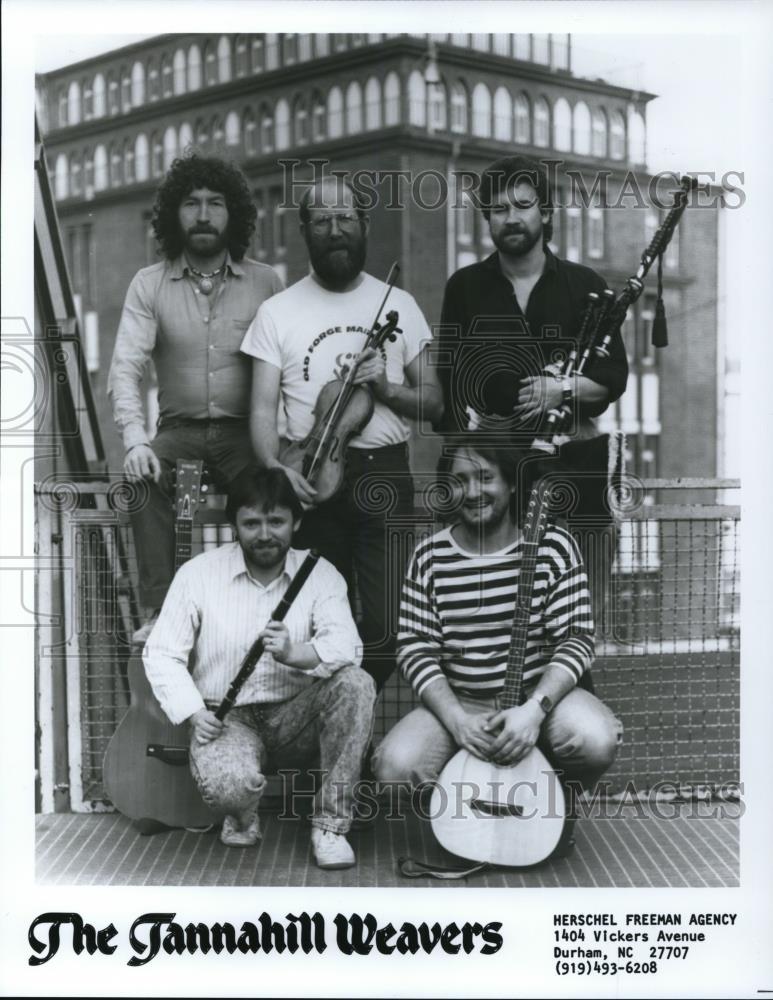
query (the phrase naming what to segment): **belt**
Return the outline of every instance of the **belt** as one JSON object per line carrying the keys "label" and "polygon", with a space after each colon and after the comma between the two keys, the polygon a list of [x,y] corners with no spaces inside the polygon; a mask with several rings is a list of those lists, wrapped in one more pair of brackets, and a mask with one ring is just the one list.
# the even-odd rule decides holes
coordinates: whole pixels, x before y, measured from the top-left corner
{"label": "belt", "polygon": [[349,447],[346,452],[346,457],[347,461],[359,460],[363,462],[376,460],[380,458],[398,458],[404,456],[407,461],[408,451],[408,446],[407,442],[402,442],[397,444],[375,448],[363,448]]}

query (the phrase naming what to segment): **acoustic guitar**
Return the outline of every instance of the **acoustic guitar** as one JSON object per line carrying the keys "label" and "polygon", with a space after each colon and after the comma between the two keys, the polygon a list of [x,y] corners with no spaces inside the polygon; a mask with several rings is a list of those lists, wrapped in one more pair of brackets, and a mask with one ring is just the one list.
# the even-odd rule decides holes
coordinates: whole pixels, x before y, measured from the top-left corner
{"label": "acoustic guitar", "polygon": [[[205,827],[215,822],[215,817],[202,799],[188,767],[187,745],[189,741],[188,724],[173,725],[167,718],[154,695],[145,673],[141,649],[134,648],[128,667],[130,706],[108,745],[103,762],[103,782],[107,795],[118,810],[134,821],[141,833],[152,833],[163,827]],[[176,470],[175,511],[175,570],[191,557],[193,520],[198,506],[203,500],[201,493],[202,462],[179,460]],[[179,753],[182,746],[187,752]]]}
{"label": "acoustic guitar", "polygon": [[[480,759],[465,750],[459,750],[442,771],[432,794],[430,812],[433,832],[440,844],[450,852],[473,861],[513,867],[534,865],[546,859],[558,844],[565,821],[565,801],[559,778],[541,751],[535,747],[515,765],[504,766]],[[525,523],[521,563],[504,688],[499,707],[507,709],[524,703],[523,670],[538,548],[545,529],[550,499],[549,491],[539,482],[532,491]]]}

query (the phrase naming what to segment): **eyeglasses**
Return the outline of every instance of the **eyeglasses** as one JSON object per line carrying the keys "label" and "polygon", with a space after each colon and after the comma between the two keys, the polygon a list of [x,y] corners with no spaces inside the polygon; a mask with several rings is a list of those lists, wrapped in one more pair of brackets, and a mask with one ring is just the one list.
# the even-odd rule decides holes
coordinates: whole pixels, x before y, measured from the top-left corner
{"label": "eyeglasses", "polygon": [[323,234],[330,232],[332,228],[333,219],[342,231],[351,231],[360,223],[360,217],[355,214],[330,214],[316,217],[310,220],[308,224],[316,233]]}

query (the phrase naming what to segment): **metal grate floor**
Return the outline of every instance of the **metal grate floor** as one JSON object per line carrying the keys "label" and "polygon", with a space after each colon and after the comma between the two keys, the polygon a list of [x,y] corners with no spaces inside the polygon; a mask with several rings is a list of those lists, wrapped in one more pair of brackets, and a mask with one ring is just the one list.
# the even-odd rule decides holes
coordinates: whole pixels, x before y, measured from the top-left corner
{"label": "metal grate floor", "polygon": [[576,848],[570,857],[525,870],[493,870],[453,882],[403,878],[396,870],[395,859],[403,854],[441,865],[454,861],[435,841],[428,823],[412,815],[400,820],[379,819],[369,830],[350,834],[359,861],[353,869],[323,872],[314,865],[309,846],[309,826],[300,820],[280,820],[276,813],[262,816],[263,838],[256,849],[224,848],[215,832],[203,833],[173,830],[145,837],[121,814],[40,814],[36,821],[36,871],[39,884],[87,885],[388,887],[392,886],[559,887],[733,887],[739,885],[738,819],[722,815],[722,804],[685,803],[667,817],[653,815],[647,806],[625,806],[621,815],[607,818],[592,815],[577,822]]}

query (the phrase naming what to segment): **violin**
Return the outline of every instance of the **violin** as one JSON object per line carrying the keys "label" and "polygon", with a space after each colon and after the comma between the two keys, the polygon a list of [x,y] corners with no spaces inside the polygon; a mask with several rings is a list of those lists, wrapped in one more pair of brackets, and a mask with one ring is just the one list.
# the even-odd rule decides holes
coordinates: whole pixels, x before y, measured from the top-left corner
{"label": "violin", "polygon": [[[318,396],[314,410],[314,424],[308,436],[300,442],[290,442],[280,451],[280,462],[299,471],[315,489],[317,503],[330,499],[339,491],[343,483],[345,451],[350,440],[362,431],[373,415],[374,405],[373,391],[369,385],[355,385],[353,380],[360,362],[358,358],[349,368],[344,378],[335,378],[324,385]],[[387,342],[397,340],[399,315],[396,311],[389,311],[385,323],[379,326],[376,321],[368,334],[360,356],[370,347],[377,351]]]}

